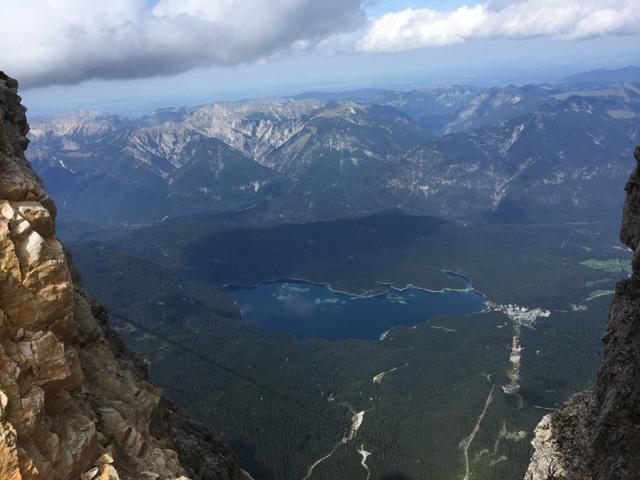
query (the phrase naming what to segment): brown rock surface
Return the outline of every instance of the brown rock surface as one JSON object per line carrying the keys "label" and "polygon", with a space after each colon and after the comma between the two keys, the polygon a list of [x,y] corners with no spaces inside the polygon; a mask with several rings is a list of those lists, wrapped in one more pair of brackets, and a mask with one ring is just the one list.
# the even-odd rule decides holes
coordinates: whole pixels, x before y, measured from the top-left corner
{"label": "brown rock surface", "polygon": [[[28,128],[23,107],[17,94],[17,82],[0,72],[0,480],[37,479],[49,480],[66,479],[172,479],[197,474],[199,478],[240,479],[240,471],[234,456],[200,427],[196,427],[162,398],[161,391],[147,381],[138,361],[107,326],[104,311],[89,302],[72,275],[72,268],[62,246],[55,236],[55,206],[25,158]],[[188,449],[175,439],[189,440]],[[161,424],[170,417],[171,423]]]}

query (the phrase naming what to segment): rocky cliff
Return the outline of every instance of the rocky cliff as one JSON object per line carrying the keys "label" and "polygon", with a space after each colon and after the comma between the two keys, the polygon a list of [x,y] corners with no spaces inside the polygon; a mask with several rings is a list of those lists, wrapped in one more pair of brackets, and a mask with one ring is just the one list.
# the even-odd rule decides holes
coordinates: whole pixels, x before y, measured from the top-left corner
{"label": "rocky cliff", "polygon": [[240,471],[232,453],[217,442],[198,424],[187,419],[164,399],[160,389],[147,382],[144,364],[128,351],[107,325],[104,310],[88,300],[81,289],[73,267],[55,233],[55,205],[25,159],[27,125],[24,108],[17,93],[17,82],[0,72],[0,480],[36,479],[78,479],[87,480],[203,478],[232,480],[240,477]]}
{"label": "rocky cliff", "polygon": [[625,188],[627,194],[624,208],[621,235],[622,242],[634,251],[632,275],[617,284],[614,298],[610,308],[608,325],[604,335],[604,358],[594,387],[573,397],[562,409],[545,417],[537,427],[533,443],[535,451],[526,476],[526,480],[540,480],[561,479],[570,480],[639,479],[640,473],[640,146],[635,149],[635,158],[638,163]]}

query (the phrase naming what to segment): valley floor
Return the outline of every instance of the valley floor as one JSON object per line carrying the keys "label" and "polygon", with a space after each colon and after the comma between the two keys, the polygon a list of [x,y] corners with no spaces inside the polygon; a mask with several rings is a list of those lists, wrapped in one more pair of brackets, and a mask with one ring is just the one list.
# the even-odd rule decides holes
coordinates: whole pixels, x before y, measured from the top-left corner
{"label": "valley floor", "polygon": [[[209,426],[238,452],[243,466],[255,479],[352,479],[509,480],[521,477],[529,461],[532,430],[547,409],[557,408],[572,393],[591,383],[601,354],[599,337],[607,316],[608,296],[593,294],[597,290],[608,291],[623,272],[610,272],[613,258],[624,266],[629,254],[614,247],[617,240],[604,225],[493,225],[461,226],[437,223],[427,217],[399,217],[392,216],[318,225],[313,224],[240,231],[214,231],[201,224],[140,231],[116,243],[74,243],[72,249],[90,291],[104,299],[112,310],[124,312],[149,329],[147,333],[111,318],[133,348],[149,359],[151,377],[166,389],[168,395]],[[290,334],[264,330],[243,319],[224,284],[255,284],[274,278],[308,278],[343,291],[375,291],[382,280],[434,290],[459,287],[443,270],[463,272],[488,299],[486,311],[460,316],[440,316],[420,324],[394,327],[380,339],[302,340]],[[265,390],[221,369],[181,352],[177,343],[271,389]],[[164,342],[148,332],[159,332],[175,343]]]}

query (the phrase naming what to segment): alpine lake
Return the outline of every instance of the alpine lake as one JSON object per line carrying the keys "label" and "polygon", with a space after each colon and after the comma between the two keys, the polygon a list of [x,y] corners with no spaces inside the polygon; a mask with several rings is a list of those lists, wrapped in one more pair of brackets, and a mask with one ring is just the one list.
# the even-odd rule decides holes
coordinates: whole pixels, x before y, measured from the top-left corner
{"label": "alpine lake", "polygon": [[394,326],[411,326],[427,322],[436,315],[461,315],[481,311],[484,307],[485,296],[474,289],[469,279],[457,273],[446,271],[447,276],[461,283],[461,289],[445,289],[433,291],[411,286],[397,288],[389,284],[381,284],[386,288],[383,292],[375,294],[368,292],[357,294],[334,290],[330,285],[287,279],[263,283],[252,287],[227,286],[234,296],[243,317],[260,328],[280,332],[293,333],[298,339],[322,338],[330,340],[353,339],[381,339]]}

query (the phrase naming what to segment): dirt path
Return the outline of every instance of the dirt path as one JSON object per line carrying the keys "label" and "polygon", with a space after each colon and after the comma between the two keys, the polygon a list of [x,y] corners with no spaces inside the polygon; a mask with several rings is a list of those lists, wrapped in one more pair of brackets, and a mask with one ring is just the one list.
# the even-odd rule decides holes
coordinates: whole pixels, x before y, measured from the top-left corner
{"label": "dirt path", "polygon": [[[316,467],[333,456],[337,449],[342,445],[346,444],[354,439],[364,420],[365,411],[356,412],[350,404],[346,402],[342,402],[341,404],[348,408],[352,415],[351,420],[351,427],[333,447],[331,451],[326,455],[320,458],[308,467],[307,472],[303,480],[308,480]],[[369,474],[368,468],[366,465],[366,459],[370,452],[366,452],[366,456],[358,450],[358,453],[363,457],[362,464]]]}
{"label": "dirt path", "polygon": [[469,480],[470,472],[470,467],[469,460],[468,451],[476,435],[479,430],[481,423],[493,399],[493,393],[496,385],[492,385],[491,389],[486,399],[483,411],[481,412],[473,429],[469,436],[464,439],[460,442],[460,447],[463,452],[465,463],[465,474],[462,480]]}

